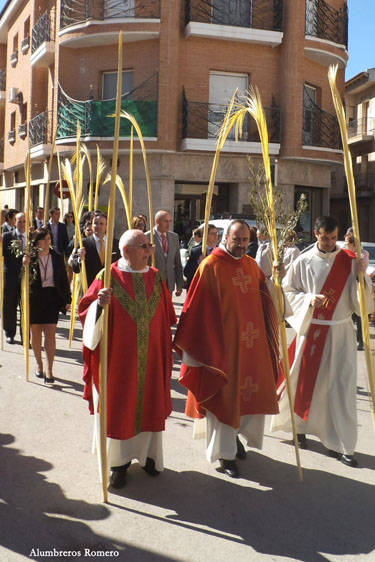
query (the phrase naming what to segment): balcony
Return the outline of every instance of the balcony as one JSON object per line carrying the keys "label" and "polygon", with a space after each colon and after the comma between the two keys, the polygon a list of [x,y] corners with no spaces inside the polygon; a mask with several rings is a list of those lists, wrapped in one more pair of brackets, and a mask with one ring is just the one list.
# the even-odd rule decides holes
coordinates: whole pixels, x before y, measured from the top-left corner
{"label": "balcony", "polygon": [[[227,110],[227,106],[202,102],[192,102],[188,100],[184,93],[183,106],[183,120],[182,143],[182,150],[191,150],[216,151],[217,138]],[[244,120],[242,139],[235,140],[235,132],[232,130],[223,148],[223,152],[254,153],[261,153],[261,145],[256,124],[254,120],[249,117]],[[274,101],[274,106],[265,108],[266,118],[267,121],[271,155],[275,155],[279,154],[280,144],[281,111]]]}
{"label": "balcony", "polygon": [[336,115],[331,115],[315,104],[309,100],[309,104],[304,106],[303,121],[303,148],[316,148],[326,150],[341,150],[342,146],[339,125]]}
{"label": "balcony", "polygon": [[0,106],[1,106],[5,105],[6,97],[6,70],[2,69],[0,71]]}
{"label": "balcony", "polygon": [[18,136],[22,139],[26,138],[27,134],[27,123],[23,123],[19,125],[18,130]]}
{"label": "balcony", "polygon": [[29,139],[31,151],[31,158],[42,160],[51,153],[52,131],[52,111],[46,111],[39,114],[29,121]]}
{"label": "balcony", "polygon": [[305,32],[306,36],[311,36],[320,39],[329,41],[339,45],[344,45],[347,49],[348,43],[348,13],[347,6],[340,10],[336,10],[323,0],[306,0],[306,13]]}
{"label": "balcony", "polygon": [[8,141],[10,144],[14,144],[16,139],[15,130],[13,129],[8,132]]}
{"label": "balcony", "polygon": [[354,120],[348,122],[348,139],[350,145],[358,145],[362,143],[374,141],[375,129],[375,118],[362,118]]}
{"label": "balcony", "polygon": [[51,9],[46,11],[38,20],[32,30],[31,59],[31,65],[39,67],[49,67],[54,60],[55,54],[55,41],[54,43],[55,36],[54,32],[55,26],[55,10]]}
{"label": "balcony", "polygon": [[195,36],[239,41],[251,43],[260,43],[275,46],[280,44],[282,40],[283,16],[283,0],[186,0],[185,11],[185,37]]}
{"label": "balcony", "polygon": [[10,56],[10,62],[12,67],[15,67],[17,65],[18,61],[18,52],[16,49]]}
{"label": "balcony", "polygon": [[28,51],[30,47],[30,37],[28,36],[24,38],[21,43],[21,47],[20,49],[22,54],[26,54]]}
{"label": "balcony", "polygon": [[[81,126],[81,135],[86,141],[95,140],[112,140],[114,135],[114,128],[115,120],[111,115],[115,114],[116,99],[78,101],[71,98],[59,87],[57,140],[70,140],[74,141],[76,137],[77,122],[79,121]],[[156,73],[131,92],[124,95],[121,103],[122,109],[134,115],[141,128],[143,136],[151,140],[157,139],[158,104],[158,74]],[[130,137],[131,125],[129,121],[121,118],[120,137]]]}
{"label": "balcony", "polygon": [[[152,39],[159,36],[160,8],[160,0],[61,0],[60,21],[60,43],[74,48],[88,46],[95,44],[118,44],[118,28],[114,31],[108,28],[108,24],[140,23],[153,24],[147,29],[133,31],[129,28],[124,36],[124,41],[128,41]],[[77,37],[70,37],[64,38],[64,34],[69,34],[75,31],[79,31],[84,26],[85,34]],[[88,28],[95,25],[95,31],[90,33]],[[107,27],[100,29],[101,24]],[[154,30],[154,24],[158,25]]]}

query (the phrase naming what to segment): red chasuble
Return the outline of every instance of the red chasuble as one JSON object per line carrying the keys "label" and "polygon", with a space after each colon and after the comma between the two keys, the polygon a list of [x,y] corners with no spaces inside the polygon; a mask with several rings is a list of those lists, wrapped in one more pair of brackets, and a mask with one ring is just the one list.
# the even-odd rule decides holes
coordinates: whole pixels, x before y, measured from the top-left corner
{"label": "red chasuble", "polygon": [[278,356],[278,325],[275,310],[267,288],[265,276],[252,258],[245,256],[237,261],[222,249],[216,249],[201,264],[190,287],[177,330],[174,344],[180,352],[184,351],[203,366],[197,367],[182,365],[180,382],[190,390],[186,410],[187,416],[198,417],[204,415],[205,410],[212,412],[221,422],[236,428],[240,427],[240,417],[249,414],[278,414],[276,391]]}
{"label": "red chasuble", "polygon": [[[170,393],[170,381],[172,366],[171,326],[176,323],[176,317],[169,292],[158,271],[152,268],[146,273],[133,273],[121,271],[116,263],[111,266],[111,284],[113,291],[109,317],[108,368],[108,407],[107,436],[116,439],[128,439],[143,431],[161,431],[165,429],[165,421],[172,409]],[[99,344],[93,352],[84,346],[83,353],[85,363],[84,378],[85,383],[84,398],[88,400],[91,413],[93,412],[92,389],[92,380],[99,392],[99,367],[100,351]],[[80,317],[83,324],[89,306],[97,297],[98,291],[103,288],[102,274],[99,274],[83,297],[79,306]]]}

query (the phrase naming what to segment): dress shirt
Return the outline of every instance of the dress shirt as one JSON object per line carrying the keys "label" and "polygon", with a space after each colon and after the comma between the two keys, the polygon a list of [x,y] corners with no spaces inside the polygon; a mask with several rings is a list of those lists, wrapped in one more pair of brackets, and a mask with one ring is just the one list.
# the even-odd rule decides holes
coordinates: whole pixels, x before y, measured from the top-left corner
{"label": "dress shirt", "polygon": [[58,246],[58,223],[52,223],[50,220],[49,222],[53,239],[53,244],[55,249],[57,250]]}

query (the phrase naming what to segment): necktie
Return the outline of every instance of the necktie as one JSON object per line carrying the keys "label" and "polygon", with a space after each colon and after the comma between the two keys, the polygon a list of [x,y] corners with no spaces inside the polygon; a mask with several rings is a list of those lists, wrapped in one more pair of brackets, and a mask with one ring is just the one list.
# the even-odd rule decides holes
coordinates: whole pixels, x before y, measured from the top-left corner
{"label": "necktie", "polygon": [[162,233],[161,235],[162,241],[162,245],[164,253],[167,254],[168,252],[168,243],[167,238],[165,233]]}
{"label": "necktie", "polygon": [[105,259],[105,247],[104,240],[102,239],[99,240],[100,244],[100,253],[99,253],[101,264],[104,265]]}
{"label": "necktie", "polygon": [[23,250],[25,250],[25,243],[23,234],[19,234],[19,240],[21,241]]}

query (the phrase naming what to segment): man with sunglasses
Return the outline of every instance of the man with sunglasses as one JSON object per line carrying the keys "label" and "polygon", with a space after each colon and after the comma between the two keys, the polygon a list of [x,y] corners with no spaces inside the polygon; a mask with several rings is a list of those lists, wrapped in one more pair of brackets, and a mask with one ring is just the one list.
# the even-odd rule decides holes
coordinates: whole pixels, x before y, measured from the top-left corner
{"label": "man with sunglasses", "polygon": [[83,352],[85,364],[84,378],[85,384],[84,398],[88,400],[91,413],[96,412],[99,387],[100,350],[98,345],[101,306],[108,304],[110,309],[108,363],[108,406],[107,429],[109,464],[112,470],[110,484],[112,488],[121,488],[126,484],[127,472],[132,460],[136,459],[149,476],[157,476],[163,469],[162,432],[165,428],[165,421],[171,411],[170,380],[173,362],[172,357],[171,326],[177,322],[169,291],[159,272],[147,264],[155,248],[141,230],[127,230],[120,239],[121,257],[111,268],[111,288],[103,289],[103,272],[98,275],[84,296],[79,306],[80,320],[84,323]]}

